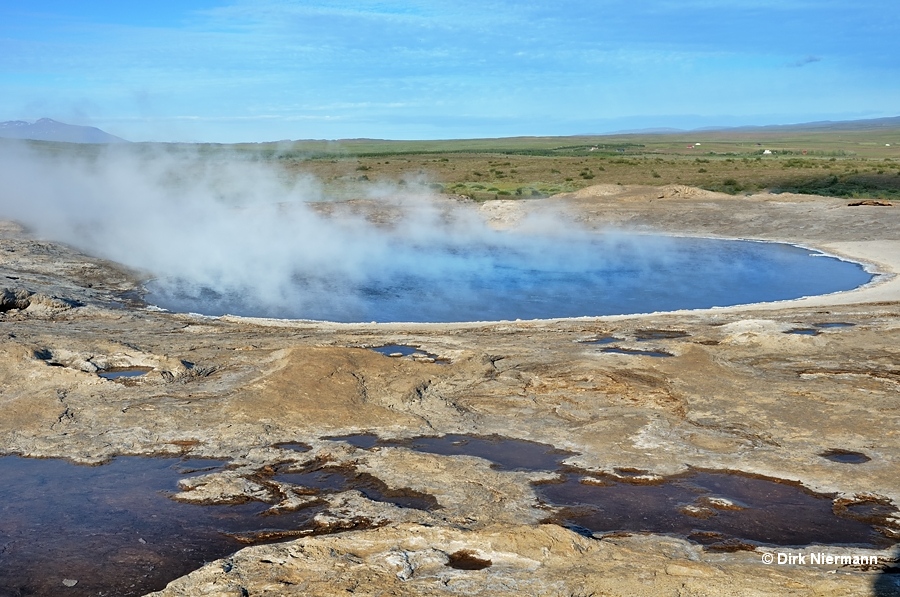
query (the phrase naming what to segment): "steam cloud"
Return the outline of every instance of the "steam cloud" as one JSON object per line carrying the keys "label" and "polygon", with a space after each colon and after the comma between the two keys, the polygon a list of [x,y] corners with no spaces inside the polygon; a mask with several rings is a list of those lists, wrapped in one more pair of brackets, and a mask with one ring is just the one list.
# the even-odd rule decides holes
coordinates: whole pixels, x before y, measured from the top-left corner
{"label": "steam cloud", "polygon": [[[65,242],[87,252],[125,264],[149,274],[150,300],[168,308],[202,312],[347,320],[422,320],[416,313],[423,304],[452,302],[475,319],[502,296],[492,296],[498,272],[519,267],[556,273],[578,271],[597,258],[582,242],[586,235],[558,217],[525,220],[519,232],[498,232],[488,227],[474,209],[439,207],[425,186],[406,190],[371,184],[369,198],[403,214],[396,220],[376,225],[339,204],[331,204],[338,214],[324,215],[314,204],[327,200],[321,184],[311,176],[289,177],[274,166],[241,158],[203,155],[187,151],[116,147],[88,157],[55,156],[22,147],[5,147],[0,155],[3,186],[0,192],[0,217],[17,220],[42,237]],[[529,292],[533,282],[513,282],[526,285],[513,291]]]}
{"label": "steam cloud", "polygon": [[610,232],[590,234],[559,213],[544,213],[524,220],[513,232],[492,230],[473,206],[437,201],[425,186],[404,189],[376,184],[368,185],[368,199],[378,204],[379,224],[353,212],[350,204],[329,202],[320,182],[310,176],[290,176],[271,164],[221,154],[205,155],[190,151],[119,147],[79,156],[31,151],[26,144],[0,146],[0,218],[18,220],[37,234],[146,272],[149,301],[172,310],[341,321],[449,321],[546,318],[692,308],[789,298],[850,288],[869,279],[860,268],[828,259],[807,259],[807,251],[790,246],[706,240],[702,243]]}

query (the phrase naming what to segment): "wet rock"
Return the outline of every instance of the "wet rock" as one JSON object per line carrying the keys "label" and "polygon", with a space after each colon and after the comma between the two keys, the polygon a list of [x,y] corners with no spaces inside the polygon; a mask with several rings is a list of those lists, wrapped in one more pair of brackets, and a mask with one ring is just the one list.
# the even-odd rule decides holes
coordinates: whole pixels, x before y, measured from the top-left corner
{"label": "wet rock", "polygon": [[178,484],[181,491],[171,496],[176,500],[186,502],[208,504],[227,504],[240,503],[253,499],[263,501],[273,501],[275,496],[270,489],[245,477],[248,471],[224,471],[179,480]]}

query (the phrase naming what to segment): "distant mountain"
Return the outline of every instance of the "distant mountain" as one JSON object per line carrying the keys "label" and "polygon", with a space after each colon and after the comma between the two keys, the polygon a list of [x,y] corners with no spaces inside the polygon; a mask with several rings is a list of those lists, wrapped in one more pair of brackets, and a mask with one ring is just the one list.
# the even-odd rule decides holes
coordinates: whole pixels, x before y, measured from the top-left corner
{"label": "distant mountain", "polygon": [[859,131],[885,129],[895,129],[900,128],[900,117],[885,117],[885,118],[853,120],[849,121],[820,121],[794,124],[780,125],[751,126],[732,127],[724,130],[737,130],[758,131],[762,130],[781,131],[810,131],[819,130],[842,131]]}
{"label": "distant mountain", "polygon": [[859,131],[900,128],[900,116],[871,119],[865,119],[845,121],[819,121],[793,124],[777,125],[764,125],[758,126],[750,125],[727,127],[716,126],[693,129],[698,132],[733,131],[771,132],[784,131]]}
{"label": "distant mountain", "polygon": [[690,133],[737,132],[796,132],[807,131],[811,132],[840,131],[867,131],[900,129],[900,116],[869,119],[842,121],[819,121],[778,125],[773,124],[769,125],[707,126],[698,128],[684,129],[661,127],[638,129],[619,130],[602,133],[596,133],[584,136],[627,135],[625,134],[644,135],[670,135]]}
{"label": "distant mountain", "polygon": [[119,143],[127,143],[128,141],[105,132],[95,127],[72,125],[63,123],[47,118],[43,118],[31,123],[24,121],[12,121],[0,122],[0,138],[8,138],[79,143],[94,143],[98,144]]}
{"label": "distant mountain", "polygon": [[604,133],[604,135],[644,134],[672,134],[689,132],[683,129],[668,127],[656,127],[654,128],[632,129],[612,131],[608,133]]}

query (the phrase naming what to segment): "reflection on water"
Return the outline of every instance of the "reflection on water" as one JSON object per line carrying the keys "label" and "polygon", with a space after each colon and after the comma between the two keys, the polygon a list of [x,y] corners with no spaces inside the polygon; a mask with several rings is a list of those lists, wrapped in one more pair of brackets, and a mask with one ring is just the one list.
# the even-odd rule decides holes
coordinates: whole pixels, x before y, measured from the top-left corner
{"label": "reflection on water", "polygon": [[414,360],[418,360],[426,362],[432,362],[445,365],[451,362],[447,359],[441,358],[437,355],[423,350],[414,346],[394,344],[371,347],[370,349],[383,355],[395,358],[408,357],[413,357]]}
{"label": "reflection on water", "polygon": [[369,449],[379,446],[405,447],[417,451],[443,455],[461,455],[478,457],[493,462],[493,468],[500,470],[523,470],[530,471],[555,470],[560,467],[563,461],[574,453],[557,449],[547,444],[499,436],[480,436],[456,434],[449,434],[442,436],[424,436],[403,440],[384,440],[373,434],[342,435],[322,438],[337,441],[342,441],[363,449]]}
{"label": "reflection on water", "polygon": [[366,473],[361,473],[350,467],[320,465],[315,464],[296,470],[291,469],[279,470],[272,480],[294,485],[313,494],[341,492],[351,490],[357,490],[370,500],[392,504],[402,508],[411,508],[429,511],[439,509],[440,505],[433,496],[408,489],[392,489],[377,478]]}
{"label": "reflection on water", "polygon": [[122,367],[118,368],[111,368],[98,371],[97,375],[105,379],[114,380],[122,378],[130,378],[143,376],[153,370],[152,368],[144,367]]}
{"label": "reflection on water", "polygon": [[[178,479],[220,467],[224,462],[196,459],[121,457],[101,466],[80,466],[61,459],[35,459],[7,456],[0,458],[0,585],[0,594],[92,596],[101,595],[132,596],[160,589],[172,580],[200,567],[203,563],[237,551],[242,545],[224,533],[241,534],[273,529],[298,529],[308,525],[317,510],[312,508],[276,516],[260,516],[270,505],[256,502],[225,506],[196,505],[177,502],[167,497],[176,492]],[[78,581],[73,587],[64,586],[62,581]]]}
{"label": "reflection on water", "polygon": [[714,549],[731,550],[752,548],[753,544],[793,546],[821,545],[853,545],[884,548],[897,541],[877,532],[897,510],[888,504],[863,502],[835,507],[834,496],[815,493],[797,484],[740,473],[723,471],[695,471],[684,475],[656,479],[617,477],[571,472],[563,475],[560,482],[536,484],[536,491],[547,504],[562,508],[554,520],[589,534],[615,532],[667,533],[685,537]]}
{"label": "reflection on water", "polygon": [[446,455],[476,456],[491,461],[497,470],[552,471],[560,475],[557,481],[534,483],[536,494],[548,506],[559,510],[550,520],[588,535],[616,532],[645,532],[677,535],[718,550],[752,549],[755,544],[795,546],[816,544],[885,547],[896,542],[897,525],[889,520],[898,513],[893,504],[880,500],[835,500],[833,495],[815,493],[797,483],[731,471],[697,471],[665,478],[632,468],[618,468],[610,475],[575,470],[563,462],[575,453],[557,450],[551,445],[506,437],[453,434],[437,437],[425,436],[402,440],[387,440],[370,433],[322,438],[348,443],[366,450],[381,447],[404,447],[415,451]]}
{"label": "reflection on water", "polygon": [[601,352],[609,353],[656,357],[669,357],[673,356],[672,354],[664,351],[644,350],[623,348],[621,347],[608,347],[601,349]]}
{"label": "reflection on water", "polygon": [[197,286],[191,280],[159,278],[150,285],[149,302],[174,311],[356,322],[443,322],[530,319],[607,315],[702,308],[789,299],[856,288],[872,279],[860,266],[784,244],[639,235],[610,238],[538,238],[520,234],[498,233],[487,239],[467,239],[465,243],[407,244],[399,238],[391,259],[353,275],[299,271],[290,276],[295,286],[283,285],[277,301],[271,295],[259,296],[252,287],[216,288]]}
{"label": "reflection on water", "polygon": [[840,449],[832,449],[820,454],[820,456],[834,462],[846,464],[862,464],[870,461],[872,459],[860,452],[849,451]]}

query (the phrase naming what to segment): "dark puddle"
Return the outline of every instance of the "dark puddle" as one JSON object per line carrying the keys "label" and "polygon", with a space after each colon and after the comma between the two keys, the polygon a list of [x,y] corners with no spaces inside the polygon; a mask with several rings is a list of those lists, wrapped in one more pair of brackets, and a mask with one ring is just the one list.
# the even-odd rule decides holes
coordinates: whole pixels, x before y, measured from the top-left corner
{"label": "dark puddle", "polygon": [[868,462],[872,459],[861,452],[857,452],[838,449],[831,449],[818,455],[834,462],[849,464],[860,464]]}
{"label": "dark puddle", "polygon": [[691,336],[688,333],[680,330],[669,330],[647,329],[645,330],[637,330],[635,333],[635,337],[637,341],[648,341],[683,338]]}
{"label": "dark puddle", "polygon": [[815,336],[819,334],[819,330],[811,328],[795,328],[790,330],[783,332],[787,334],[804,335]]}
{"label": "dark puddle", "polygon": [[[667,478],[655,477],[640,469],[617,468],[614,475],[592,474],[566,467],[561,462],[574,453],[558,450],[550,445],[496,436],[477,436],[453,434],[440,437],[419,437],[406,440],[383,440],[373,433],[322,438],[347,443],[365,449],[376,447],[401,447],[434,454],[476,456],[491,461],[498,470],[559,471],[560,481],[534,483],[535,490],[545,505],[560,509],[550,520],[588,535],[629,532],[667,534],[684,537],[714,550],[754,549],[756,545],[800,546],[814,544],[886,547],[896,542],[896,525],[888,521],[898,510],[889,502],[872,499],[858,500],[835,500],[833,495],[815,493],[797,483],[726,471],[695,471]],[[298,485],[340,490],[348,485],[347,473],[341,469],[323,469],[301,473],[294,479]]]}
{"label": "dark puddle", "polygon": [[303,453],[311,450],[311,446],[300,442],[281,442],[273,445],[273,447],[290,450]]}
{"label": "dark puddle", "polygon": [[[177,481],[183,477],[221,468],[225,462],[196,459],[121,457],[101,466],[80,466],[61,459],[35,459],[7,456],[0,458],[0,553],[0,595],[140,595],[163,588],[168,582],[243,547],[236,537],[249,535],[262,538],[313,527],[312,517],[323,508],[319,505],[275,516],[262,515],[271,505],[255,501],[233,505],[195,505],[175,501],[167,497],[177,492]],[[78,580],[74,587],[63,586],[63,579]]]}
{"label": "dark puddle", "polygon": [[603,336],[596,339],[583,341],[581,343],[585,344],[594,345],[606,345],[611,344],[622,341],[624,339],[618,337],[610,336]]}
{"label": "dark puddle", "polygon": [[372,347],[371,350],[387,356],[397,357],[410,356],[415,353],[419,352],[418,348],[404,345],[386,345],[378,347]]}
{"label": "dark puddle", "polygon": [[816,323],[811,325],[814,327],[808,328],[796,328],[789,330],[783,333],[815,336],[819,334],[821,329],[836,329],[856,326],[852,323],[840,322],[826,322],[824,323]]}
{"label": "dark puddle", "polygon": [[329,466],[325,463],[315,463],[295,471],[290,469],[279,468],[271,478],[275,481],[299,486],[301,492],[315,495],[326,493],[335,493],[352,490],[357,490],[370,500],[392,504],[399,507],[431,511],[441,508],[436,499],[430,495],[405,488],[395,489],[389,487],[379,479],[367,473],[361,473],[350,467]]}
{"label": "dark puddle", "polygon": [[[897,541],[890,538],[896,530],[878,531],[897,527],[888,520],[898,510],[888,502],[876,500],[835,500],[833,495],[814,493],[800,484],[737,472],[695,471],[667,478],[655,477],[640,469],[617,468],[614,475],[593,474],[564,467],[562,461],[574,453],[558,450],[550,445],[496,436],[447,435],[440,437],[420,437],[407,440],[383,440],[373,433],[322,438],[347,443],[365,449],[382,446],[402,447],[435,454],[477,456],[493,462],[493,467],[502,470],[560,471],[561,481],[534,483],[535,491],[546,505],[561,510],[550,520],[588,535],[629,532],[668,534],[684,537],[715,550],[753,549],[757,545],[797,546],[815,544],[885,547]],[[347,482],[334,470],[323,470],[324,477],[302,477],[300,485],[330,484],[338,489]]]}
{"label": "dark puddle", "polygon": [[535,484],[536,492],[547,505],[562,508],[551,520],[589,535],[627,532],[669,534],[685,537],[715,550],[753,549],[755,545],[803,546],[812,544],[865,546],[883,548],[896,542],[878,530],[889,526],[887,518],[897,511],[890,503],[873,500],[842,503],[834,501],[833,495],[815,493],[797,484],[735,472],[699,471],[657,480],[617,478],[610,475],[588,475],[578,471],[564,473],[561,481]]}
{"label": "dark puddle", "polygon": [[399,445],[397,442],[390,443],[390,440],[381,440],[377,434],[363,433],[365,434],[355,434],[339,436],[325,436],[320,439],[335,441],[341,441],[359,448],[368,450],[378,445]]}
{"label": "dark puddle", "polygon": [[642,356],[659,357],[669,357],[673,356],[672,354],[664,351],[647,350],[631,349],[619,347],[609,347],[601,349],[601,352],[608,353]]}
{"label": "dark puddle", "polygon": [[450,434],[443,436],[425,436],[404,440],[383,440],[373,434],[357,434],[353,435],[324,437],[323,439],[342,441],[363,449],[370,449],[377,446],[390,447],[403,447],[417,451],[441,455],[458,456],[476,456],[492,462],[492,468],[505,471],[520,470],[529,471],[558,470],[562,465],[562,461],[575,453],[557,449],[547,444],[503,437],[495,435],[485,436]]}
{"label": "dark puddle", "polygon": [[422,360],[428,360],[440,364],[448,364],[450,360],[439,358],[436,354],[430,353],[413,346],[393,344],[369,348],[371,350],[390,357],[398,358],[416,355],[421,355]]}
{"label": "dark puddle", "polygon": [[493,562],[489,559],[485,559],[479,558],[475,552],[471,550],[460,550],[449,555],[446,566],[456,569],[463,570],[480,570],[490,567]]}
{"label": "dark puddle", "polygon": [[117,368],[111,368],[97,371],[97,375],[105,379],[114,380],[125,378],[133,378],[145,375],[154,369],[147,367],[119,367]]}

